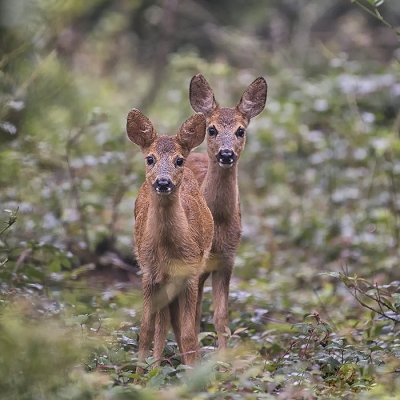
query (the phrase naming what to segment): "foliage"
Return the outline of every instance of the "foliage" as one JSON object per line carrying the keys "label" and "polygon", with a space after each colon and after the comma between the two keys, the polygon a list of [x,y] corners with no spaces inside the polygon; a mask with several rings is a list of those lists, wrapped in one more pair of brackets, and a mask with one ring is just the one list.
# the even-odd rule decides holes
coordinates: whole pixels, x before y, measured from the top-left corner
{"label": "foliage", "polygon": [[[392,44],[396,34],[388,28],[382,33],[370,20],[369,15],[348,1],[332,5],[327,0],[300,6],[295,2],[251,2],[251,7],[241,2],[197,2],[197,13],[184,18],[173,14],[173,3],[95,1],[87,2],[27,2],[20,10],[14,2],[6,2],[9,20],[1,19],[0,92],[0,219],[6,222],[0,229],[0,392],[8,399],[233,399],[390,398],[399,388],[399,334],[400,288],[398,276],[400,229],[399,211],[400,157],[400,68]],[[240,160],[240,185],[244,231],[231,287],[227,353],[215,352],[216,336],[213,326],[210,287],[206,287],[200,340],[202,351],[201,364],[192,370],[182,366],[173,334],[169,335],[160,367],[151,356],[146,360],[144,376],[135,375],[141,310],[140,274],[131,254],[134,200],[144,175],[142,157],[125,138],[125,118],[131,107],[143,107],[160,133],[172,133],[191,113],[187,90],[191,76],[200,71],[207,77],[221,105],[235,105],[247,85],[257,76],[264,75],[270,85],[266,109],[249,127],[246,149]],[[369,2],[372,11],[377,10],[396,28],[396,12],[389,3]],[[318,34],[321,21],[328,21],[330,13],[341,16],[328,25],[330,39]],[[207,19],[223,8],[225,25]],[[190,22],[202,27],[199,40],[196,30],[186,28]],[[160,21],[173,22],[175,33]]]}

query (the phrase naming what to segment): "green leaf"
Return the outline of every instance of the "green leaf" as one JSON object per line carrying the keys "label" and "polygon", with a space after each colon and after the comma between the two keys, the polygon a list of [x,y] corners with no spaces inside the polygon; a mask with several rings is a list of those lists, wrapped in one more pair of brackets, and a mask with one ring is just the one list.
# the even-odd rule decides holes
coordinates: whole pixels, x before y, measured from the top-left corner
{"label": "green leaf", "polygon": [[61,272],[61,263],[59,259],[54,259],[47,267],[47,269],[51,272]]}
{"label": "green leaf", "polygon": [[158,374],[160,375],[152,376],[151,378],[147,383],[147,387],[153,388],[154,389],[158,389],[165,383],[166,379],[166,377],[162,374]]}
{"label": "green leaf", "polygon": [[215,332],[200,332],[198,335],[198,340],[200,343],[203,339],[208,338],[216,338],[216,336],[217,336]]}
{"label": "green leaf", "polygon": [[380,297],[380,298],[387,307],[392,311],[396,311],[396,309],[394,305],[387,299],[384,297]]}
{"label": "green leaf", "polygon": [[82,315],[78,315],[76,318],[77,323],[81,324],[80,325],[84,324],[88,321],[89,317],[89,314],[80,314]]}
{"label": "green leaf", "polygon": [[150,378],[155,377],[159,372],[160,367],[155,367],[155,368],[149,371],[148,376]]}
{"label": "green leaf", "polygon": [[66,257],[62,257],[61,261],[61,265],[65,268],[67,269],[71,269],[71,261]]}
{"label": "green leaf", "polygon": [[377,7],[381,6],[384,2],[386,0],[367,0],[372,6]]}

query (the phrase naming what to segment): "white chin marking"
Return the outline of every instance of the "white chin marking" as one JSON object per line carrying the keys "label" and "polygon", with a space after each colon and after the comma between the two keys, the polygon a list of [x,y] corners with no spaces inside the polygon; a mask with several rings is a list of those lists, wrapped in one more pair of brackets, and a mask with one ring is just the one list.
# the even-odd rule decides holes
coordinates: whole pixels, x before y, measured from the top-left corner
{"label": "white chin marking", "polygon": [[227,168],[225,169],[232,167],[234,163],[227,164],[219,162],[219,166],[223,168]]}
{"label": "white chin marking", "polygon": [[171,188],[167,188],[169,189],[166,191],[161,191],[158,189],[156,189],[157,194],[162,195],[162,196],[165,195],[169,195],[171,192]]}

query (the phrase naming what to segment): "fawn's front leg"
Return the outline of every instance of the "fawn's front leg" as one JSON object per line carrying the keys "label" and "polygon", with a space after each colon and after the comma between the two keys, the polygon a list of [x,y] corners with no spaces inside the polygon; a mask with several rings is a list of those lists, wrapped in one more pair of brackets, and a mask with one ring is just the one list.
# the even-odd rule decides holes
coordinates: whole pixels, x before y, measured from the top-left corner
{"label": "fawn's front leg", "polygon": [[[151,343],[154,337],[155,329],[155,312],[154,301],[153,296],[157,289],[156,285],[146,282],[143,278],[143,311],[140,331],[139,342],[139,346],[138,361],[143,363],[148,355]],[[135,369],[137,374],[143,374],[143,368],[139,366]]]}
{"label": "fawn's front leg", "polygon": [[218,349],[225,349],[227,345],[226,328],[229,323],[229,311],[228,307],[229,287],[233,266],[233,261],[228,263],[226,259],[218,268],[212,272],[212,289],[214,312],[214,323],[218,336]]}
{"label": "fawn's front leg", "polygon": [[198,293],[196,307],[196,335],[199,335],[200,331],[201,320],[202,314],[202,306],[203,298],[204,286],[205,282],[209,276],[211,274],[209,273],[202,273],[199,279],[198,289]]}
{"label": "fawn's front leg", "polygon": [[156,312],[155,324],[154,347],[153,356],[156,361],[156,365],[160,365],[162,360],[162,354],[165,346],[166,338],[169,326],[170,320],[170,312],[168,306],[167,306],[162,309]]}
{"label": "fawn's front leg", "polygon": [[198,354],[198,344],[196,332],[196,307],[198,296],[198,291],[199,277],[189,279],[187,287],[179,294],[179,306],[180,310],[179,317],[179,321],[175,321],[175,323],[179,323],[180,327],[180,350],[182,354],[182,360],[185,365],[194,365],[196,358],[196,354]]}

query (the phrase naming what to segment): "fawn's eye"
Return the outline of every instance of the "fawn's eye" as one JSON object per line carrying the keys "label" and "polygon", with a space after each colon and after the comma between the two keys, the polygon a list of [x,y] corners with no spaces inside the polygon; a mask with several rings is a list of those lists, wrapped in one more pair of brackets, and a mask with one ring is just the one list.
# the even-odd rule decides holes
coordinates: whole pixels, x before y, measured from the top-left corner
{"label": "fawn's eye", "polygon": [[148,156],[147,158],[146,156],[146,160],[148,165],[152,165],[154,162],[154,158],[152,156]]}
{"label": "fawn's eye", "polygon": [[184,162],[184,159],[182,158],[177,158],[176,161],[176,166],[180,166],[179,167],[183,166]]}
{"label": "fawn's eye", "polygon": [[217,132],[216,128],[213,126],[212,126],[208,128],[208,132],[210,136],[216,136]]}
{"label": "fawn's eye", "polygon": [[244,128],[240,127],[239,127],[236,133],[237,137],[242,137],[240,138],[244,137],[245,132]]}

